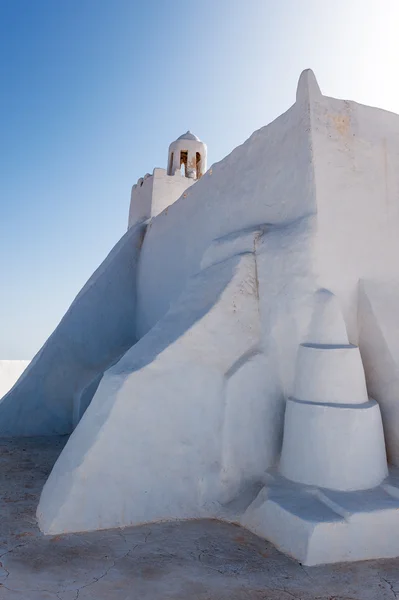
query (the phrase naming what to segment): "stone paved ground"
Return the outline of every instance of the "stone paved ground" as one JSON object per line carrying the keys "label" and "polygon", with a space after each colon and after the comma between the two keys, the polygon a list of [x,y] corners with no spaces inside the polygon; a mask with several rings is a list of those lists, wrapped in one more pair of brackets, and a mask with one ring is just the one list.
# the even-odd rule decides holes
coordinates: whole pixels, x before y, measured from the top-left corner
{"label": "stone paved ground", "polygon": [[272,545],[236,526],[207,520],[178,523],[166,523],[119,530],[45,537],[38,531],[34,516],[41,488],[54,462],[65,442],[65,438],[33,438],[0,441],[0,600],[244,600],[392,600],[399,597],[399,560],[371,561],[351,564],[306,568],[277,551]]}

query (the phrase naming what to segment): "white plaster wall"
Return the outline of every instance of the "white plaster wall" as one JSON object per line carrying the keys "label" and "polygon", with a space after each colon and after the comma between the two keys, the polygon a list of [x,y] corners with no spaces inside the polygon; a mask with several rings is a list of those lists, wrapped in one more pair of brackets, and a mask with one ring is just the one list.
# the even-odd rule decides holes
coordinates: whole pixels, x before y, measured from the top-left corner
{"label": "white plaster wall", "polygon": [[26,360],[0,360],[0,399],[12,388],[29,364],[30,361]]}
{"label": "white plaster wall", "polygon": [[[331,289],[338,297],[345,317],[350,341],[360,345],[360,351],[364,353],[359,338],[359,327],[367,328],[368,324],[359,321],[368,318],[367,312],[358,313],[358,285],[360,278],[378,282],[390,282],[398,279],[397,258],[399,251],[399,116],[383,110],[319,95],[314,96],[311,108],[312,140],[314,151],[315,178],[317,193],[317,235],[315,243],[315,256],[320,285]],[[380,370],[378,377],[373,376],[373,394],[381,404],[384,426],[387,432],[388,454],[395,464],[399,464],[398,446],[392,433],[392,425],[387,418],[395,403],[388,391],[384,370]],[[380,350],[377,340],[373,350],[370,338],[367,349],[366,380],[371,380],[367,373],[375,361],[380,363]],[[396,328],[396,318],[385,318],[387,328]],[[393,362],[399,361],[399,354],[391,348]]]}
{"label": "white plaster wall", "polygon": [[399,279],[393,279],[388,282],[375,280],[361,280],[359,288],[359,339],[369,392],[380,404],[384,425],[389,460],[395,465],[399,465]]}
{"label": "white plaster wall", "polygon": [[[251,483],[261,480],[267,468],[276,462],[280,450],[286,381],[292,375],[289,360],[279,361],[288,346],[292,353],[309,318],[308,295],[314,288],[311,246],[315,206],[309,126],[308,80],[306,74],[300,84],[305,89],[297,104],[275,122],[252,135],[246,143],[213,168],[181,198],[149,223],[140,260],[137,322],[142,339],[106,374],[93,400],[63,452],[44,489],[38,511],[39,523],[45,532],[68,531],[124,525],[166,518],[218,516],[221,502],[230,502]],[[103,477],[104,464],[107,470],[107,486]]]}
{"label": "white plaster wall", "polygon": [[173,176],[168,176],[165,169],[159,168],[155,168],[152,175],[139,181],[132,189],[131,196],[128,225],[129,228],[141,221],[150,219],[156,216],[176,201],[185,191],[188,188],[194,184],[195,180],[182,176],[179,171]]}
{"label": "white plaster wall", "polygon": [[362,361],[358,347],[347,345],[326,345],[303,344],[298,348],[294,394],[296,399],[316,403],[321,402],[335,404],[360,404],[368,401],[368,397]]}
{"label": "white plaster wall", "polygon": [[[262,328],[262,340],[264,351],[268,357],[268,363],[275,385],[270,388],[270,393],[279,393],[284,406],[285,399],[293,394],[296,358],[299,344],[306,336],[313,309],[315,285],[315,276],[313,270],[313,244],[316,219],[312,216],[295,221],[284,226],[269,227],[259,243],[257,255],[258,274]],[[278,418],[275,424],[282,437],[282,421]]]}
{"label": "white plaster wall", "polygon": [[182,176],[180,172],[178,172],[173,176],[167,175],[164,169],[155,168],[154,171],[154,178],[153,193],[151,213],[151,217],[155,217],[181,197],[184,192],[195,183],[195,180]]}
{"label": "white plaster wall", "polygon": [[265,355],[258,350],[243,360],[234,365],[225,382],[224,402],[225,406],[223,423],[221,433],[220,482],[221,486],[220,493],[217,498],[223,505],[232,502],[252,486],[250,485],[264,481],[266,467],[274,463],[280,451],[281,441],[281,423],[283,415],[283,405],[280,391],[276,386],[270,364]]}
{"label": "white plaster wall", "polygon": [[337,490],[350,491],[372,488],[379,485],[388,475],[383,431],[379,406],[375,401],[354,405],[319,404],[289,399],[285,413],[284,440],[280,466],[280,471],[286,478],[300,483]]}
{"label": "white plaster wall", "polygon": [[320,278],[320,285],[332,290],[339,298],[346,320],[350,341],[356,344],[358,340],[357,311],[357,286],[360,278],[387,280],[396,279],[398,274],[397,259],[399,248],[399,116],[383,110],[319,95],[312,101],[312,140],[314,152],[318,218],[317,246],[315,252]]}
{"label": "white plaster wall", "polygon": [[[245,142],[219,163],[212,166],[203,177],[169,208],[152,221],[148,229],[140,257],[138,288],[138,319],[139,335],[144,335],[166,312],[182,291],[189,277],[199,270],[203,253],[213,240],[244,229],[264,224],[281,227],[315,212],[312,159],[309,132],[309,104],[305,97],[272,123],[256,132]],[[307,83],[304,79],[301,84],[307,89]]]}
{"label": "white plaster wall", "polygon": [[130,228],[138,222],[144,221],[151,218],[152,203],[154,180],[154,174],[145,179],[142,178],[132,187],[128,223],[128,228]]}
{"label": "white plaster wall", "polygon": [[[260,422],[256,430],[242,429],[240,420],[229,418],[232,398],[225,384],[247,363],[251,364],[248,375],[254,375],[252,360],[258,351],[260,330],[254,253],[244,253],[209,267],[192,279],[179,300],[162,320],[125,355],[105,376],[92,402],[70,439],[44,488],[38,509],[39,526],[47,533],[105,528],[164,519],[216,516],[219,510],[219,499],[229,497],[229,487],[261,476],[264,471],[264,441],[269,420],[258,396],[247,405],[253,410],[252,419]],[[233,480],[221,478],[222,448],[234,446],[236,433],[243,437],[239,445],[243,452],[248,442],[262,450],[236,467]],[[230,442],[221,433],[227,423]],[[246,411],[247,398],[241,396],[242,410]],[[265,417],[263,428],[260,418]]]}
{"label": "white plaster wall", "polygon": [[[159,519],[218,515],[219,502],[229,502],[277,460],[282,438],[282,419],[285,398],[292,392],[298,343],[305,340],[312,313],[314,291],[322,285],[337,293],[344,310],[352,338],[357,337],[357,280],[364,271],[391,277],[395,269],[391,253],[397,249],[388,217],[378,214],[381,187],[366,176],[370,191],[361,181],[366,168],[374,169],[376,133],[372,109],[351,112],[361,115],[353,127],[362,142],[352,141],[347,136],[346,103],[322,98],[311,72],[302,74],[295,105],[213,167],[198,182],[149,223],[138,264],[136,325],[140,339],[104,377],[94,398],[57,463],[43,493],[38,514],[43,531],[52,532],[108,527]],[[62,355],[54,364],[67,371],[71,386],[80,383],[75,405],[77,416],[92,378],[81,385],[81,365],[97,350],[108,355],[111,344],[115,360],[119,336],[92,336],[92,330],[101,315],[96,309],[89,329],[81,319],[89,313],[77,311],[80,335],[89,337],[90,344],[72,344],[78,362],[73,364]],[[127,326],[125,316],[135,309],[125,290],[118,288],[111,298],[111,314],[124,315],[117,327]],[[107,282],[114,282],[128,273],[110,267]],[[58,393],[64,381],[56,369],[52,385]],[[363,221],[360,217],[363,194],[370,194]],[[389,184],[396,190],[396,177],[387,166]],[[101,289],[93,291],[90,308],[97,303]],[[396,156],[391,137],[388,165]],[[239,430],[241,408],[246,427]],[[132,270],[129,285],[134,285],[136,270]],[[378,112],[377,123],[389,119]],[[56,345],[52,347],[52,360],[57,359]],[[391,205],[393,222],[397,211]],[[69,387],[64,399],[73,395]],[[386,136],[392,130],[385,123]],[[156,196],[165,200],[166,192]]]}
{"label": "white plaster wall", "polygon": [[135,301],[136,267],[144,230],[143,225],[136,225],[125,234],[88,281],[76,298],[56,329],[28,366],[17,383],[0,401],[0,435],[12,436],[49,435],[70,433],[85,407],[89,404],[104,371],[118,360],[135,341]]}
{"label": "white plaster wall", "polygon": [[[300,221],[314,211],[313,167],[309,137],[309,114],[308,83],[305,76],[300,87],[304,88],[304,97],[276,121],[253,134],[248,141],[211,169],[176,202],[152,221],[148,228],[140,262],[137,284],[137,313],[135,312],[136,268],[142,229],[130,230],[83,289],[58,327],[35,358],[14,390],[4,398],[0,406],[0,433],[4,435],[22,435],[68,433],[78,420],[104,370],[117,359],[134,341],[136,324],[140,338],[155,325],[182,293],[190,277],[199,271],[203,254],[214,240],[246,228],[266,224],[279,252],[259,261],[258,275],[260,290],[269,280],[268,269],[272,258],[277,279],[273,284],[280,304],[276,321],[269,312],[269,300],[261,299],[267,317],[263,325],[269,360],[274,369],[270,384],[271,398],[265,398],[277,408],[272,422],[280,422],[285,372],[275,357],[287,345],[294,349],[301,327],[302,315],[292,317],[291,332],[284,324],[286,310],[295,315],[295,308],[303,304],[303,290],[309,285],[310,269],[304,276],[291,278],[298,265],[308,264],[309,254],[308,244],[300,240],[310,237],[309,220]],[[279,254],[282,247],[289,249],[290,258],[282,263]],[[283,334],[272,340],[268,333],[273,329]],[[294,293],[286,295],[287,285]],[[275,460],[271,452],[268,461]]]}

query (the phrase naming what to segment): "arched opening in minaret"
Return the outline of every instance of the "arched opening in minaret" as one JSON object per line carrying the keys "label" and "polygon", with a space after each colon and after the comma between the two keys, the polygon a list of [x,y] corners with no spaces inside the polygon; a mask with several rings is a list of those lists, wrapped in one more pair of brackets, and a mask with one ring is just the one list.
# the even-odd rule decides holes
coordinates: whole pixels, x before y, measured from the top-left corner
{"label": "arched opening in minaret", "polygon": [[180,164],[181,174],[186,177],[187,177],[187,169],[188,155],[188,151],[181,151],[180,156]]}
{"label": "arched opening in minaret", "polygon": [[198,152],[196,152],[196,177],[198,180],[201,176],[201,154]]}
{"label": "arched opening in minaret", "polygon": [[173,168],[174,152],[171,152],[169,162],[168,169],[168,173],[169,175],[173,175]]}

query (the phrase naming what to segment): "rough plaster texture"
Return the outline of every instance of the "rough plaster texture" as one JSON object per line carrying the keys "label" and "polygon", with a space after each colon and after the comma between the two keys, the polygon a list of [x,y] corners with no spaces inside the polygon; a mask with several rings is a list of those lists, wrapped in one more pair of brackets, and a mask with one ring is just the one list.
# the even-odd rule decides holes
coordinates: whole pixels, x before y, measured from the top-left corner
{"label": "rough plaster texture", "polygon": [[12,388],[29,364],[30,361],[26,360],[0,360],[0,399]]}
{"label": "rough plaster texture", "polygon": [[358,282],[363,279],[391,282],[399,277],[396,260],[399,250],[399,116],[383,110],[362,105],[355,102],[338,100],[314,92],[311,104],[311,123],[318,219],[315,253],[320,285],[331,290],[339,297],[351,342],[356,344],[358,339],[357,304]]}
{"label": "rough plaster texture", "polygon": [[94,393],[103,372],[120,358],[136,339],[135,324],[135,277],[136,265],[143,234],[143,226],[138,225],[126,233],[83,288],[54,332],[24,372],[18,383],[0,402],[0,435],[48,435],[70,433]]}
{"label": "rough plaster texture", "polygon": [[[388,352],[382,331],[391,332],[391,340],[397,327],[397,317],[389,290],[398,279],[397,257],[399,250],[399,116],[382,110],[323,96],[316,90],[312,98],[310,114],[311,122],[315,180],[317,191],[317,234],[315,238],[315,260],[320,284],[332,290],[338,296],[345,318],[351,342],[358,343],[365,362],[366,378],[370,393],[381,405],[389,459],[395,464],[399,465],[399,457],[395,419],[398,405],[388,365],[398,362],[398,352],[393,344]],[[358,306],[359,280],[365,280],[369,288],[374,287],[374,297],[380,297],[378,318],[364,292]],[[383,351],[386,359],[384,367]]]}

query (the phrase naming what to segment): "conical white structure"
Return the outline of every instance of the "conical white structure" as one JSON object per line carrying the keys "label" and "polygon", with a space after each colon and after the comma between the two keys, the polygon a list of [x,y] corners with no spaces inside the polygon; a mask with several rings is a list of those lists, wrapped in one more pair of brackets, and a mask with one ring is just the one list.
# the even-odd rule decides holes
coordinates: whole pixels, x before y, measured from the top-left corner
{"label": "conical white structure", "polygon": [[363,366],[358,347],[349,344],[344,322],[334,295],[326,290],[320,290],[316,293],[314,314],[309,329],[309,341],[300,345],[297,358],[294,397],[287,400],[280,471],[283,476],[295,482],[342,491],[361,490],[378,486],[388,474],[383,430],[379,406],[375,401],[368,399]]}

